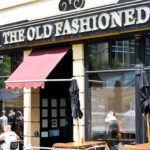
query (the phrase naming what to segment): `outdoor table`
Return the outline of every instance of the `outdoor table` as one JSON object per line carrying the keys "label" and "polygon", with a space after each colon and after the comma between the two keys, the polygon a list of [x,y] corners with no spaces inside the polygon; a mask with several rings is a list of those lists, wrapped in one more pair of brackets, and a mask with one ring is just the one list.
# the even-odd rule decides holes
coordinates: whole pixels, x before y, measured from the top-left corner
{"label": "outdoor table", "polygon": [[150,144],[146,143],[142,144],[132,145],[122,147],[121,146],[119,150],[150,150]]}
{"label": "outdoor table", "polygon": [[98,145],[98,146],[103,145],[105,145],[106,142],[104,141],[85,141],[87,142],[82,142],[84,143],[80,145],[76,142],[72,142],[61,144],[57,144],[53,145],[53,148],[60,149],[84,149],[92,147]]}
{"label": "outdoor table", "polygon": [[134,140],[136,139],[112,139],[106,138],[108,139],[103,139],[103,141],[105,141],[110,149],[119,149],[119,146],[123,144],[128,144],[136,141]]}

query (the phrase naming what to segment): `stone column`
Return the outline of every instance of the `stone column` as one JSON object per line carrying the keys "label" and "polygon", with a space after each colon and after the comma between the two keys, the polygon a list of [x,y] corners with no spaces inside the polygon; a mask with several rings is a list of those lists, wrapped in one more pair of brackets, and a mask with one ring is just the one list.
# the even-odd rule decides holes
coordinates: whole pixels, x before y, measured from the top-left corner
{"label": "stone column", "polygon": [[[34,134],[36,130],[40,135],[40,88],[34,89],[32,88],[28,89],[24,88],[24,144],[25,146],[29,145],[34,146],[40,146],[40,136],[37,136],[37,138]],[[25,51],[24,53],[24,57],[28,56],[29,55],[31,51]]]}
{"label": "stone column", "polygon": [[[85,137],[85,115],[84,111],[85,107],[84,102],[84,45],[82,44],[76,44],[72,46],[73,52],[73,75],[76,80],[77,80],[79,88],[80,107],[83,113],[83,115],[82,119],[79,119],[79,124],[80,138],[83,138],[84,141]],[[74,118],[73,125],[73,140],[76,141],[78,140],[78,136],[77,123]]]}

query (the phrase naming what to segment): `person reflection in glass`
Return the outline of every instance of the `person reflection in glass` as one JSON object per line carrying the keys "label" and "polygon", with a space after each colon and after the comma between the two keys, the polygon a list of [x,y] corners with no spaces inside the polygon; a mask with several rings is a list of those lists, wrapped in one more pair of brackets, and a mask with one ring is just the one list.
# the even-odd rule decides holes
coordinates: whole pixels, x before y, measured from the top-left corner
{"label": "person reflection in glass", "polygon": [[16,117],[15,108],[13,107],[12,106],[8,115],[8,124],[11,125],[12,131],[15,131],[15,123]]}
{"label": "person reflection in glass", "polygon": [[108,131],[107,138],[114,139],[118,138],[119,129],[118,124],[118,122],[114,111],[113,110],[109,110],[107,114],[105,119],[105,123],[107,123],[108,129]]}
{"label": "person reflection in glass", "polygon": [[113,106],[113,110],[116,112],[122,112],[122,86],[121,81],[118,80],[116,81],[114,86],[115,86],[113,91],[114,93],[114,95],[111,107]]}

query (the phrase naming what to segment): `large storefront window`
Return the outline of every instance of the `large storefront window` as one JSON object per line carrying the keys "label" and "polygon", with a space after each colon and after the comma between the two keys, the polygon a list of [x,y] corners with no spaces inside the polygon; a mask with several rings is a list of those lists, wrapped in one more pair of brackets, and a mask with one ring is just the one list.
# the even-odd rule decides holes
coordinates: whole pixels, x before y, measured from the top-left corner
{"label": "large storefront window", "polygon": [[11,57],[7,55],[1,55],[0,58],[0,76],[7,76],[11,74]]}
{"label": "large storefront window", "polygon": [[88,61],[87,70],[91,71],[98,70],[116,69],[129,68],[134,68],[135,66],[135,40],[124,40],[122,41],[117,41],[100,43],[90,44],[87,45],[87,50],[88,54],[87,59]]}
{"label": "large storefront window", "polygon": [[135,64],[135,41],[133,40],[126,40],[122,41],[116,41],[111,43],[111,55],[112,69],[128,68],[134,68]]}
{"label": "large storefront window", "polygon": [[[18,66],[21,63],[23,54],[19,52],[11,54],[6,54],[0,55],[0,133],[3,129],[3,118],[1,118],[3,115],[5,110],[5,115],[7,116],[8,120],[8,125],[9,123],[12,127],[12,131],[13,129],[22,139],[23,134],[22,134],[23,132],[19,130],[18,131],[18,127],[16,123],[18,122],[17,117],[18,119],[18,110],[23,116],[23,94],[22,89],[14,88],[16,89],[5,89],[5,82],[7,79],[11,74]],[[9,111],[13,108],[15,112],[14,114],[12,111]],[[20,134],[21,132],[21,136]],[[13,117],[14,116],[16,117]]]}
{"label": "large storefront window", "polygon": [[87,58],[89,63],[88,64],[88,70],[107,70],[108,68],[108,50],[109,46],[108,43],[99,43],[95,44],[91,44],[87,46],[88,54],[88,58]]}
{"label": "large storefront window", "polygon": [[91,132],[92,138],[97,139],[106,138],[108,131],[109,126],[108,126],[110,122],[106,120],[108,116],[107,117],[107,113],[109,110],[113,110],[115,112],[117,121],[122,129],[123,135],[122,133],[122,138],[134,138],[135,136],[135,89],[134,84],[135,76],[134,72],[125,72],[121,73],[109,73],[93,74],[89,75],[89,89],[91,105]]}
{"label": "large storefront window", "polygon": [[146,38],[145,41],[145,66],[150,66],[150,38]]}
{"label": "large storefront window", "polygon": [[[0,98],[1,106],[1,110],[6,110],[7,114],[8,113],[11,107],[15,107],[16,111],[20,111],[23,112],[23,96],[22,89],[17,89],[19,88],[13,89],[5,89],[5,86],[3,86],[5,84],[2,84],[2,86],[0,84]],[[1,84],[2,83],[5,82],[6,79],[0,79]]]}
{"label": "large storefront window", "polygon": [[[87,108],[88,108],[86,112],[88,117],[87,122],[87,135],[89,140],[94,140],[115,139],[118,141],[118,139],[126,139],[123,141],[128,141],[128,143],[135,141],[135,72],[131,71],[124,71],[118,72],[120,71],[113,72],[113,69],[117,69],[132,68],[135,66],[135,46],[134,40],[126,40],[124,41],[118,41],[101,43],[91,44],[87,44],[87,69],[92,72],[87,74],[87,81],[88,85],[87,96],[88,94],[87,101]],[[96,69],[98,72],[100,69],[100,73],[95,73]]]}

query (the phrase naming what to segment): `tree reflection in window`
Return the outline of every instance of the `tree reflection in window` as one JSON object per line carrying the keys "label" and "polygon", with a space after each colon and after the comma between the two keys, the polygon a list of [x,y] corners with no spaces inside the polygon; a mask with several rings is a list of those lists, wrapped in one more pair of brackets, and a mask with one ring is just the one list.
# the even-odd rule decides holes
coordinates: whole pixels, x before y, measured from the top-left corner
{"label": "tree reflection in window", "polygon": [[112,63],[111,68],[113,69],[128,68],[133,68],[135,64],[135,41],[133,40],[125,40],[121,41],[115,41],[111,43],[111,61]]}
{"label": "tree reflection in window", "polygon": [[0,62],[0,76],[7,76],[11,74],[11,57],[7,55],[3,55],[3,59],[1,64]]}
{"label": "tree reflection in window", "polygon": [[88,64],[89,70],[107,70],[108,68],[108,43],[97,43],[99,44],[94,44],[88,45]]}
{"label": "tree reflection in window", "polygon": [[[87,45],[88,55],[87,59],[88,61],[87,70],[93,71],[96,70],[101,70],[114,69],[133,68],[134,68],[135,64],[135,40],[123,40],[121,41],[112,41],[99,43],[89,44]],[[109,52],[110,50],[110,54]]]}

